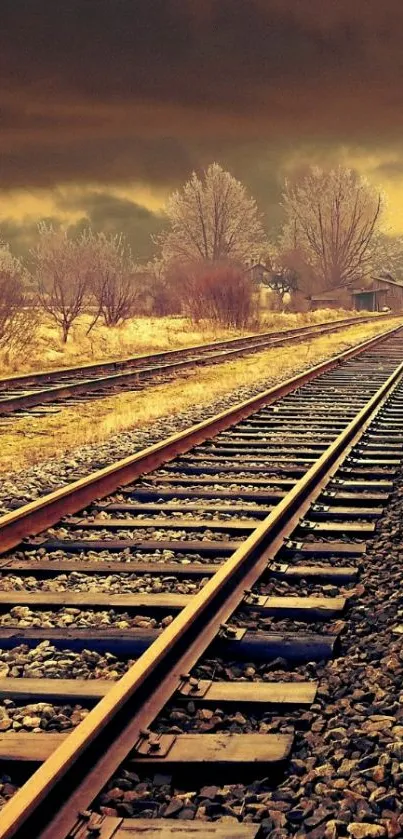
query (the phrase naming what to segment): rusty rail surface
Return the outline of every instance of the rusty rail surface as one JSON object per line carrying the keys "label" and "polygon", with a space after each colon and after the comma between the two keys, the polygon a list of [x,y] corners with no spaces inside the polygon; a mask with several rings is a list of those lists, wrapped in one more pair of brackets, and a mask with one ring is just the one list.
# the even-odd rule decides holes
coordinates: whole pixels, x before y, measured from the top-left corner
{"label": "rusty rail surface", "polygon": [[[182,674],[189,671],[242,600],[245,589],[253,585],[290,535],[299,519],[304,515],[403,379],[403,363],[400,363],[387,380],[281,501],[207,583],[133,666],[111,689],[81,724],[37,771],[3,810],[0,825],[0,839],[33,835],[46,839],[65,839],[76,825],[78,812],[88,807],[96,794],[132,749],[142,730],[150,724],[178,687]],[[14,545],[12,530],[19,520],[19,538],[26,527],[44,528],[44,518],[48,524],[65,512],[85,506],[85,499],[99,490],[104,494],[110,490],[111,475],[113,486],[128,480],[162,462],[163,443],[50,495],[0,520],[0,526]],[[165,460],[203,440],[277,398],[384,340],[386,335],[368,341],[259,396],[169,439],[165,454]],[[73,493],[78,493],[79,500],[75,503]]]}

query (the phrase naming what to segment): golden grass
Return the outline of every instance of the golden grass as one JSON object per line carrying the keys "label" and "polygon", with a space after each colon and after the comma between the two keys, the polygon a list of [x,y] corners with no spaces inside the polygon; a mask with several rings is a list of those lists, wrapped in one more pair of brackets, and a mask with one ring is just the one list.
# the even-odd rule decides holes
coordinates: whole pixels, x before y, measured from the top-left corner
{"label": "golden grass", "polygon": [[[103,441],[115,433],[129,429],[143,430],[154,421],[174,416],[195,406],[206,407],[206,415],[213,413],[207,407],[216,400],[246,386],[279,382],[392,326],[393,322],[385,321],[349,327],[332,335],[315,338],[299,344],[269,350],[212,367],[193,370],[169,383],[156,386],[144,391],[111,396],[76,406],[63,408],[60,413],[41,418],[18,419],[3,426],[0,468],[2,473],[19,471],[24,468],[53,458],[58,459],[84,444]],[[241,399],[234,395],[233,403]]]}
{"label": "golden grass", "polygon": [[193,345],[206,342],[234,337],[256,331],[266,331],[287,329],[324,321],[353,316],[354,312],[327,309],[314,312],[293,314],[267,313],[263,316],[259,329],[239,330],[225,330],[206,322],[196,325],[185,317],[170,317],[160,318],[144,317],[134,318],[120,327],[108,328],[99,323],[94,328],[89,335],[86,334],[90,320],[88,315],[81,316],[73,326],[66,345],[61,342],[59,333],[52,321],[45,319],[39,328],[34,342],[26,351],[24,357],[8,359],[4,353],[0,355],[0,375],[9,375],[15,372],[29,372],[37,370],[76,365],[104,360],[120,359],[132,355],[150,353]]}

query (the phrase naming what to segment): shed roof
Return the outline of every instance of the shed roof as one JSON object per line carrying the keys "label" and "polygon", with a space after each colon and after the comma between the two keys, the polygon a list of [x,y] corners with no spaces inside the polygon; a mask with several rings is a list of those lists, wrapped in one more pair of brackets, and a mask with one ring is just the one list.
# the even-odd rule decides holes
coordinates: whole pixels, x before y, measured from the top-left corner
{"label": "shed roof", "polygon": [[[342,291],[348,291],[352,294],[367,293],[373,292],[376,293],[380,291],[380,289],[376,289],[366,286],[353,287],[352,282],[344,285],[340,285],[329,290],[310,296],[310,299],[314,301],[319,300],[333,300],[337,299],[338,293]],[[394,286],[403,290],[403,283],[383,276],[372,276],[371,279],[376,282]]]}
{"label": "shed roof", "polygon": [[383,282],[396,286],[400,288],[403,288],[403,283],[401,282],[388,277],[382,276],[373,276],[372,279],[377,281],[379,282]]}
{"label": "shed roof", "polygon": [[272,273],[272,269],[267,267],[267,266],[259,262],[248,265],[246,269],[247,271],[251,271],[254,269],[259,268],[268,273]]}

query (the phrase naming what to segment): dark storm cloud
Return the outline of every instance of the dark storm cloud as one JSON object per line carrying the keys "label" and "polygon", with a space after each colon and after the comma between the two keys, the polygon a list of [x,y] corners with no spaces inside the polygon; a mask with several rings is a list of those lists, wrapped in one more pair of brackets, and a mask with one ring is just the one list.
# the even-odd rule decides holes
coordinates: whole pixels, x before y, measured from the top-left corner
{"label": "dark storm cloud", "polygon": [[78,232],[87,226],[91,226],[94,230],[111,234],[123,233],[130,244],[135,258],[141,261],[149,260],[153,254],[151,235],[159,233],[164,224],[164,217],[129,199],[121,198],[105,193],[90,192],[82,195],[65,198],[57,202],[58,209],[64,210],[83,211],[83,218],[75,225],[69,228]]}
{"label": "dark storm cloud", "polygon": [[34,0],[3,0],[1,38],[2,89],[1,182],[4,187],[53,184],[70,181],[107,183],[134,180],[150,183],[178,183],[204,159],[203,143],[219,147],[224,165],[234,143],[252,140],[281,146],[286,137],[298,142],[311,139],[392,138],[403,123],[401,37],[403,29],[403,4],[398,0],[325,3],[321,0],[184,0]]}
{"label": "dark storm cloud", "polygon": [[[123,234],[129,243],[136,261],[143,262],[152,258],[154,250],[151,236],[160,232],[166,222],[162,215],[150,211],[145,207],[135,202],[114,196],[107,192],[86,192],[81,194],[60,198],[55,202],[56,210],[63,212],[70,211],[79,212],[83,215],[74,223],[67,226],[69,235],[76,236],[90,227],[97,232],[103,231],[108,234]],[[21,223],[8,217],[0,219],[0,239],[8,242],[15,253],[25,256],[38,240],[38,223],[22,219]],[[56,213],[54,216],[42,219],[57,229],[60,224],[60,218]]]}
{"label": "dark storm cloud", "polygon": [[118,137],[111,139],[99,137],[88,138],[80,135],[79,126],[76,133],[68,139],[57,133],[52,144],[46,137],[42,142],[35,138],[30,142],[26,137],[20,145],[2,151],[0,158],[0,185],[3,189],[34,185],[40,187],[51,187],[56,183],[72,181],[85,183],[97,181],[111,183],[134,180],[151,184],[173,184],[187,176],[193,164],[190,154],[177,139],[167,137],[154,139]]}

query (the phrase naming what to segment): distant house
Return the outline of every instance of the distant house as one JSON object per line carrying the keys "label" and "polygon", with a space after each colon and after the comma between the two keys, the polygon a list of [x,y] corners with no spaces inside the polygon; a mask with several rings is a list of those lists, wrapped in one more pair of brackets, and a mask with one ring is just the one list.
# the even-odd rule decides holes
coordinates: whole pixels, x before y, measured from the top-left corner
{"label": "distant house", "polygon": [[312,309],[333,308],[353,309],[359,311],[381,311],[387,307],[392,311],[403,311],[403,284],[391,278],[383,277],[373,277],[370,282],[360,284],[352,283],[336,287],[330,290],[312,295],[309,298]]}
{"label": "distant house", "polygon": [[272,270],[260,262],[251,264],[247,267],[247,271],[251,273],[250,274],[254,282],[258,285],[262,284],[264,285],[268,285],[272,274]]}

